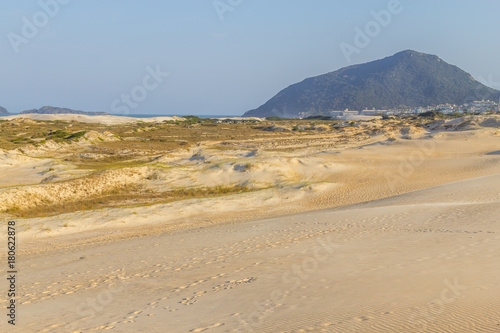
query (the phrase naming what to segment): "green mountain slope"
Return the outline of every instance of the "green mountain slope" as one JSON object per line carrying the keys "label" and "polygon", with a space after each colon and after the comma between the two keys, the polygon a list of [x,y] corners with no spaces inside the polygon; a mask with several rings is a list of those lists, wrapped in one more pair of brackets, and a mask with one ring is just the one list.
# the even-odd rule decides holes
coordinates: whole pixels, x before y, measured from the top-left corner
{"label": "green mountain slope", "polygon": [[297,117],[301,113],[308,115],[326,114],[330,111],[341,110],[386,109],[390,108],[426,106],[446,103],[461,104],[475,100],[488,99],[497,100],[500,96],[500,91],[487,87],[474,79],[471,75],[457,67],[447,63],[436,56],[407,50],[386,58],[363,64],[351,66],[326,74],[306,79],[283,90],[259,108],[246,112],[244,116],[269,117],[267,116]]}

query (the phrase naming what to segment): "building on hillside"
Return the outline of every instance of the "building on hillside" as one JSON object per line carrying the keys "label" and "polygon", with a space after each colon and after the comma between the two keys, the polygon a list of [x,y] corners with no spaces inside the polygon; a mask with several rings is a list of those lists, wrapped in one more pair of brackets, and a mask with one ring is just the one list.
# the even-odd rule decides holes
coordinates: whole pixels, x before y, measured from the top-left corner
{"label": "building on hillside", "polygon": [[373,115],[380,114],[384,114],[388,111],[386,110],[368,109],[366,109],[362,111],[361,110],[360,115],[372,116]]}

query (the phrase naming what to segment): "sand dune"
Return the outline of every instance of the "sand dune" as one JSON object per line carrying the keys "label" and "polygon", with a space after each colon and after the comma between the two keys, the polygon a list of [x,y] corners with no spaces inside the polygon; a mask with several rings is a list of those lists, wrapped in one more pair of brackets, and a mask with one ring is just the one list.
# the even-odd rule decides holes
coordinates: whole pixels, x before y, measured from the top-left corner
{"label": "sand dune", "polygon": [[499,256],[500,250],[498,218],[500,213],[499,174],[437,187],[351,207],[201,229],[196,228],[179,233],[135,239],[58,253],[31,256],[24,259],[23,286],[22,310],[30,315],[24,326],[24,332],[91,332],[111,329],[120,332],[211,332],[465,332],[498,332],[500,315]]}
{"label": "sand dune", "polygon": [[142,121],[143,122],[160,122],[165,121],[182,119],[182,117],[162,117],[140,118],[131,117],[123,116],[109,115],[101,116],[93,116],[73,114],[20,114],[18,115],[3,116],[2,119],[10,120],[11,119],[27,119],[47,121],[61,120],[62,121],[75,121],[87,123],[98,123],[103,124],[112,125],[136,122]]}
{"label": "sand dune", "polygon": [[[406,126],[338,147],[334,135],[308,137],[310,145],[299,137],[233,142],[222,149],[211,142],[157,156],[139,166],[113,168],[90,174],[56,158],[37,158],[15,151],[0,154],[0,210],[22,204],[27,210],[48,202],[75,202],[89,198],[97,198],[117,187],[143,186],[152,192],[184,187],[248,186],[249,191],[208,198],[197,198],[165,203],[108,208],[17,220],[22,268],[19,281],[19,332],[355,332],[500,332],[499,238],[500,190],[500,137],[496,120],[473,119],[435,124],[440,129]],[[61,177],[56,181],[42,182],[45,177]],[[1,294],[0,306],[6,306],[6,296]]]}
{"label": "sand dune", "polygon": [[[176,116],[168,117],[163,116],[142,118],[133,117],[127,116],[127,114],[121,115],[112,115],[94,116],[74,114],[36,114],[22,114],[5,116],[1,116],[0,119],[10,120],[13,119],[21,119],[25,121],[25,119],[48,121],[60,120],[61,121],[74,121],[88,123],[97,123],[111,125],[130,123],[141,122],[151,123],[175,120],[182,120],[185,118]],[[224,117],[219,119],[236,120],[250,120],[261,121],[261,118],[251,117]]]}
{"label": "sand dune", "polygon": [[[392,141],[378,141],[374,144],[366,144],[353,149],[320,150],[312,148],[298,152],[275,152],[252,150],[214,150],[208,145],[155,158],[150,164],[138,167],[112,169],[89,175],[83,170],[75,170],[49,159],[30,158],[20,154],[8,153],[3,154],[5,176],[0,178],[7,185],[14,185],[13,180],[17,179],[19,186],[0,189],[0,209],[27,208],[53,203],[75,202],[95,198],[121,188],[140,186],[147,190],[160,193],[181,188],[197,188],[223,186],[244,186],[256,192],[210,199],[198,199],[167,204],[68,214],[55,218],[51,217],[21,220],[20,225],[24,238],[35,233],[39,238],[91,230],[103,227],[101,215],[109,216],[105,228],[131,226],[138,221],[134,212],[141,211],[145,221],[154,226],[163,216],[169,223],[190,218],[209,221],[228,221],[236,217],[240,220],[249,217],[269,216],[346,205],[378,199],[442,184],[500,172],[499,158],[495,153],[500,145],[500,136],[488,130],[478,131],[425,133],[417,139],[404,139]],[[79,221],[85,219],[85,223],[69,223],[73,228],[63,227],[70,221]],[[213,207],[222,207],[219,215]],[[55,179],[51,182],[43,182],[44,179]],[[401,135],[409,135],[409,128]]]}

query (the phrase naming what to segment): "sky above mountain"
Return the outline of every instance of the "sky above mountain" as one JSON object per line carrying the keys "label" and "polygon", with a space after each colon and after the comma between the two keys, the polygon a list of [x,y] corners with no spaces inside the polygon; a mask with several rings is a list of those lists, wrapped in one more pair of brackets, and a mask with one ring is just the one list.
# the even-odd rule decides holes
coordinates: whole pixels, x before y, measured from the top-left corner
{"label": "sky above mountain", "polygon": [[459,105],[479,100],[488,99],[497,101],[500,97],[500,91],[489,88],[475,80],[466,72],[455,66],[449,64],[436,56],[410,50],[406,50],[389,57],[363,64],[349,66],[339,70],[304,80],[285,88],[263,105],[256,109],[248,111],[244,116],[267,117],[273,116],[284,117],[301,117],[320,115],[329,115],[329,111],[358,110],[375,109],[379,110],[397,108],[411,108],[449,103]]}
{"label": "sky above mountain", "polygon": [[500,1],[431,0],[365,0],[349,1],[313,0],[228,0],[187,1],[157,0],[132,1],[128,0],[50,0],[26,1],[3,1],[0,11],[0,105],[13,112],[51,105],[81,110],[125,114],[129,113],[194,114],[241,114],[262,104],[284,87],[309,77],[333,71],[346,66],[371,61],[408,49],[437,55],[444,60],[463,69],[488,86],[500,89],[499,45],[497,41]]}

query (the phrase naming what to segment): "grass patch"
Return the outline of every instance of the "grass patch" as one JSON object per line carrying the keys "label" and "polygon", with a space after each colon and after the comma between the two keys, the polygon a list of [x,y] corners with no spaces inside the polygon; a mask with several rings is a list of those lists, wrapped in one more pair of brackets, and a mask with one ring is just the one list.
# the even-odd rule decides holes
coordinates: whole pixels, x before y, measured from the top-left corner
{"label": "grass patch", "polygon": [[3,212],[17,218],[36,218],[53,216],[81,211],[87,211],[115,207],[131,207],[173,202],[182,200],[200,198],[208,198],[240,193],[249,192],[249,188],[245,186],[222,186],[202,188],[193,188],[177,189],[165,192],[155,192],[142,189],[138,187],[129,187],[125,188],[118,188],[96,198],[91,198],[75,201],[71,201],[54,204],[49,204],[21,209],[18,207],[13,207]]}
{"label": "grass patch", "polygon": [[82,137],[88,132],[86,131],[81,131],[72,134],[65,138],[67,140],[78,140]]}

